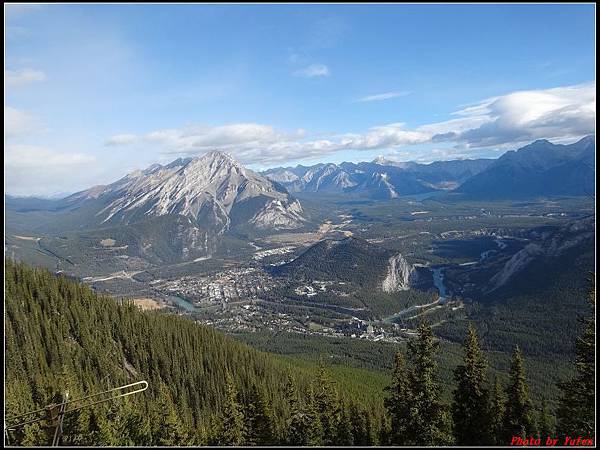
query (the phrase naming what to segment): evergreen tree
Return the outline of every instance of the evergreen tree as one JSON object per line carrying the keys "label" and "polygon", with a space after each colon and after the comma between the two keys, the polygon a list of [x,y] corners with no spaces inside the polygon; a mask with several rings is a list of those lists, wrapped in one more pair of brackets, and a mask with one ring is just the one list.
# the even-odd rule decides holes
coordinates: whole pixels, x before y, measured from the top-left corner
{"label": "evergreen tree", "polygon": [[[218,444],[222,439],[220,419],[227,401],[227,391],[220,384],[228,367],[240,368],[233,383],[236,390],[245,394],[243,403],[249,411],[248,397],[253,385],[261,394],[247,420],[256,423],[270,415],[276,437],[271,442],[277,444],[284,440],[289,409],[284,397],[285,381],[289,370],[287,365],[264,353],[256,351],[208,327],[199,326],[186,318],[154,312],[142,312],[130,302],[119,302],[112,298],[98,295],[88,288],[64,277],[57,277],[44,270],[35,269],[7,260],[6,265],[5,317],[6,373],[6,410],[9,417],[41,408],[57,399],[51,398],[55,391],[68,388],[72,398],[79,398],[142,379],[148,380],[149,390],[134,396],[117,400],[113,403],[70,413],[65,417],[63,444],[79,446],[100,445],[155,445]],[[320,419],[306,382],[298,393],[299,417],[303,423],[302,439],[317,444],[321,442]],[[49,445],[53,439],[44,423],[9,432],[11,444]],[[262,442],[270,431],[258,425],[252,426],[251,441]],[[303,369],[303,376],[316,378],[317,370],[312,367]]]}
{"label": "evergreen tree", "polygon": [[549,410],[548,405],[545,399],[543,399],[540,408],[538,412],[538,416],[537,425],[538,423],[539,436],[542,440],[543,443],[547,437],[555,435],[555,420]]}
{"label": "evergreen tree", "polygon": [[128,402],[126,397],[119,409],[118,425],[119,429],[120,441],[121,446],[151,445],[152,441],[152,432],[149,418],[143,412],[139,410],[139,405],[132,402]]}
{"label": "evergreen tree", "polygon": [[392,432],[391,431],[391,419],[389,414],[385,414],[382,418],[379,430],[377,437],[377,441],[385,445],[390,445]]}
{"label": "evergreen tree", "polygon": [[198,434],[197,439],[202,442],[206,441],[210,445],[219,445],[220,441],[221,433],[221,417],[217,415],[211,415],[208,420],[207,425],[201,427]]}
{"label": "evergreen tree", "polygon": [[208,446],[211,442],[211,437],[210,432],[207,426],[201,423],[197,428],[194,434],[193,438],[192,445],[197,446]]}
{"label": "evergreen tree", "polygon": [[404,356],[402,352],[396,352],[394,372],[392,378],[392,384],[385,388],[389,395],[384,401],[390,420],[390,431],[386,441],[393,445],[403,445],[408,443],[408,439],[411,416],[411,407],[412,401],[408,375]]}
{"label": "evergreen tree", "polygon": [[487,386],[488,382],[487,373],[488,368],[484,353],[481,349],[475,328],[470,324],[464,345],[464,362],[455,369],[454,374],[457,385],[453,395],[452,412],[456,444],[469,446],[478,445],[487,445],[490,441],[490,421],[488,405],[488,393]]}
{"label": "evergreen tree", "polygon": [[590,286],[587,297],[590,308],[589,316],[578,319],[584,326],[583,334],[577,338],[575,347],[575,367],[576,373],[572,380],[559,384],[562,394],[557,413],[557,430],[559,434],[572,436],[593,437],[595,428],[595,295],[595,282],[592,274],[589,280]]}
{"label": "evergreen tree", "polygon": [[524,366],[522,354],[518,346],[515,346],[510,369],[510,379],[507,391],[507,399],[504,423],[504,440],[503,444],[508,445],[511,441],[513,436],[528,437],[535,433],[533,409],[529,395],[529,391],[525,376]]}
{"label": "evergreen tree", "polygon": [[[47,431],[43,430],[39,423],[35,423],[33,424],[25,426],[23,431],[24,435],[21,441],[23,446],[34,446],[39,445],[40,442],[47,442],[47,446],[51,443],[48,437]],[[10,441],[6,444],[9,445]]]}
{"label": "evergreen tree", "polygon": [[381,434],[381,430],[383,427],[383,423],[385,419],[385,414],[379,418],[373,417],[366,409],[363,413],[365,420],[366,426],[365,445],[375,446],[380,445],[380,442],[384,442],[380,438]]}
{"label": "evergreen tree", "polygon": [[419,445],[442,445],[451,443],[452,439],[450,431],[450,418],[445,406],[440,399],[440,387],[437,378],[437,362],[435,357],[439,347],[439,343],[434,336],[431,327],[424,322],[419,325],[417,338],[408,342],[409,384],[411,403],[411,415],[409,424],[407,428],[407,443]]}
{"label": "evergreen tree", "polygon": [[241,446],[246,444],[248,430],[244,421],[244,415],[242,406],[239,402],[238,397],[238,393],[231,374],[227,372],[226,379],[226,397],[223,414],[221,420],[220,444],[228,446]]}
{"label": "evergreen tree", "polygon": [[506,400],[504,390],[498,377],[495,378],[489,409],[490,419],[490,434],[491,444],[500,445],[504,442],[504,421],[506,405]]}
{"label": "evergreen tree", "polygon": [[349,410],[349,417],[351,422],[351,426],[354,443],[354,445],[362,446],[366,446],[371,445],[367,422],[367,415],[366,411],[359,409],[355,402],[351,402]]}
{"label": "evergreen tree", "polygon": [[314,392],[314,407],[318,415],[323,434],[323,445],[336,445],[336,439],[338,435],[338,429],[340,421],[340,412],[338,394],[334,384],[327,371],[323,361],[320,361],[317,376],[312,388]]}
{"label": "evergreen tree", "polygon": [[320,412],[317,408],[317,402],[312,384],[308,392],[306,404],[301,414],[302,426],[300,429],[303,429],[305,433],[305,445],[312,446],[319,446],[324,445],[325,439],[324,432],[324,428],[321,421],[322,414]]}
{"label": "evergreen tree", "polygon": [[253,385],[244,413],[246,420],[246,427],[248,431],[248,445],[274,445],[273,419],[269,401],[266,397],[266,394],[255,385]]}
{"label": "evergreen tree", "polygon": [[90,436],[91,441],[89,445],[98,446],[113,446],[118,445],[118,442],[114,425],[106,411],[106,408],[101,406],[95,408],[91,415],[91,422],[90,427],[91,431]]}
{"label": "evergreen tree", "polygon": [[287,435],[286,442],[290,445],[298,446],[317,445],[322,445],[322,441],[323,431],[319,416],[315,409],[312,388],[308,396],[306,405],[301,405],[299,401],[299,397],[297,389],[293,379],[289,376],[286,391],[286,395],[290,408],[290,415],[287,425]]}
{"label": "evergreen tree", "polygon": [[182,424],[169,391],[164,383],[160,383],[159,388],[159,397],[157,405],[157,422],[161,425],[155,431],[154,444],[164,446],[185,445],[188,437]]}
{"label": "evergreen tree", "polygon": [[353,433],[353,425],[350,416],[350,411],[347,405],[343,401],[340,405],[340,413],[339,422],[336,435],[335,441],[335,445],[348,446],[354,445],[355,441]]}
{"label": "evergreen tree", "polygon": [[285,393],[286,400],[289,406],[290,413],[286,423],[286,433],[285,440],[288,445],[302,445],[303,437],[303,431],[300,420],[302,411],[300,407],[297,388],[293,378],[289,374],[288,377]]}

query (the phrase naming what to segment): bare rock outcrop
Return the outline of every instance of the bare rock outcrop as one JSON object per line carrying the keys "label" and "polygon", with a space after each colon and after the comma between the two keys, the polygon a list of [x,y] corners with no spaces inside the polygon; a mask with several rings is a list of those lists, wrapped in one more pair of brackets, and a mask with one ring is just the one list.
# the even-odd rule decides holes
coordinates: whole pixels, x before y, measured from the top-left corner
{"label": "bare rock outcrop", "polygon": [[389,259],[388,270],[386,278],[382,281],[382,290],[389,293],[404,290],[408,290],[412,284],[416,281],[417,273],[414,266],[410,265],[401,254],[398,254]]}

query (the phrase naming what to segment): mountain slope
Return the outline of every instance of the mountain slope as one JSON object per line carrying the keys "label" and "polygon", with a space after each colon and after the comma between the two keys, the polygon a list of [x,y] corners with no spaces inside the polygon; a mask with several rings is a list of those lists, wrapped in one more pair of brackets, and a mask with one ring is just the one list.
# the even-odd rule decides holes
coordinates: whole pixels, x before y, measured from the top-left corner
{"label": "mountain slope", "polygon": [[589,253],[593,250],[595,238],[595,221],[593,216],[569,223],[551,232],[542,235],[540,239],[529,244],[510,258],[490,280],[489,293],[505,286],[510,289],[513,282],[518,285],[525,284],[532,284],[530,271],[537,266],[555,266],[560,267],[565,259],[564,255],[569,253],[580,256]]}
{"label": "mountain slope", "polygon": [[[571,273],[570,278],[584,280],[586,270],[593,270],[593,264],[589,264],[589,259],[593,258],[595,238],[595,216],[589,216],[557,225],[546,225],[529,229],[516,237],[521,244],[512,252],[503,253],[494,251],[475,264],[450,266],[445,269],[446,283],[450,290],[464,297],[474,299],[478,301],[494,303],[507,297],[527,294],[535,297],[541,291],[548,288],[550,281],[566,273]],[[511,238],[507,236],[496,241],[498,245],[511,245]]]}
{"label": "mountain slope", "polygon": [[374,277],[382,278],[386,270],[388,258],[392,256],[391,252],[381,247],[369,243],[361,239],[349,237],[341,240],[326,239],[318,242],[310,247],[303,253],[292,261],[276,268],[277,273],[289,275],[299,279],[304,277],[308,279],[327,280],[336,279],[359,284],[372,283]]}
{"label": "mountain slope", "polygon": [[[302,205],[279,184],[243,167],[227,154],[214,151],[197,158],[178,159],[167,165],[154,164],[146,169],[134,172],[109,185],[96,186],[58,201],[41,201],[11,198],[7,205],[7,225],[16,235],[24,230],[37,235],[65,236],[69,233],[83,234],[87,241],[90,233],[102,230],[106,235],[99,240],[107,238],[117,240],[118,247],[127,249],[124,257],[140,257],[155,263],[185,261],[213,255],[217,251],[225,233],[233,232],[254,233],[301,228],[306,221]],[[61,245],[56,254],[61,254]]]}
{"label": "mountain slope", "polygon": [[485,170],[464,182],[456,191],[471,197],[484,199],[519,198],[560,195],[593,195],[594,189],[595,137],[589,136],[577,142],[569,145],[554,144],[545,140],[538,140],[516,151],[507,152]]}
{"label": "mountain slope", "polygon": [[[149,216],[160,216],[170,214],[177,214],[194,219],[205,228],[214,228],[219,235],[236,224],[231,221],[232,211],[237,208],[243,208],[246,203],[259,198],[259,202],[254,201],[253,210],[249,222],[258,228],[298,228],[303,221],[301,206],[297,200],[291,199],[285,190],[258,174],[241,166],[230,156],[222,152],[212,151],[198,158],[176,161],[166,166],[154,165],[144,171],[135,172],[106,187],[96,198],[105,199],[108,204],[97,213],[100,223],[119,224],[128,224]],[[70,197],[67,201],[81,198],[82,192]],[[86,198],[90,197],[89,191],[85,191]]]}
{"label": "mountain slope", "polygon": [[317,242],[292,261],[272,269],[276,275],[286,275],[292,277],[296,280],[335,280],[353,284],[362,287],[369,287],[386,292],[394,292],[408,289],[410,284],[415,278],[414,268],[408,264],[402,255],[355,237],[347,237],[340,240],[327,239]]}
{"label": "mountain slope", "polygon": [[[220,421],[229,406],[231,387],[239,394],[233,396],[245,416],[252,432],[257,402],[266,402],[271,413],[267,419],[273,433],[266,438],[265,444],[281,445],[288,441],[291,406],[287,396],[289,379],[295,380],[299,395],[290,401],[309,402],[310,380],[320,380],[315,365],[294,366],[293,374],[290,365],[281,358],[254,350],[212,329],[174,315],[141,311],[131,304],[119,305],[115,299],[99,296],[84,286],[44,270],[33,269],[7,260],[6,265],[5,394],[8,417],[39,408],[57,399],[66,388],[73,399],[140,380],[148,380],[148,391],[92,408],[70,413],[65,417],[63,445],[185,445],[228,444]],[[39,424],[10,433],[11,445],[48,445],[52,438]],[[337,381],[339,389],[334,395],[340,395],[348,408],[352,402],[359,415],[366,414],[365,405],[351,400],[348,389],[352,383]],[[355,382],[355,389],[360,391],[360,382]],[[370,417],[382,412],[370,411]],[[357,434],[355,439],[366,438]]]}

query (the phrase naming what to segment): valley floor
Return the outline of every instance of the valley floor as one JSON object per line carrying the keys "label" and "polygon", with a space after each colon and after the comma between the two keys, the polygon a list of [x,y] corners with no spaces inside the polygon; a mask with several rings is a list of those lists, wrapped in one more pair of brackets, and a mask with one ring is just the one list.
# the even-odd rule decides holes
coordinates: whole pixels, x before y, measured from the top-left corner
{"label": "valley floor", "polygon": [[[36,262],[80,279],[98,291],[132,299],[142,307],[188,316],[199,323],[209,325],[253,343],[261,343],[260,335],[287,336],[285,342],[337,339],[351,349],[372,344],[397,346],[413,335],[420,320],[428,320],[440,337],[450,345],[462,342],[467,317],[483,328],[507,322],[490,322],[482,311],[492,305],[491,318],[503,313],[507,321],[516,314],[537,314],[535,295],[516,308],[503,306],[519,293],[501,288],[490,291],[490,280],[521,250],[551,230],[594,213],[594,203],[580,197],[526,202],[453,202],[446,199],[401,198],[388,201],[349,201],[345,198],[315,198],[303,193],[302,199],[315,224],[312,230],[229,238],[217,253],[190,261],[156,264],[130,254],[126,243],[99,231],[86,237],[20,234],[7,229],[7,252],[19,259]],[[276,270],[304,253],[314,244],[325,239],[343,239],[350,235],[373,245],[404,256],[419,276],[409,289],[388,293],[382,292],[377,274],[358,284],[354,273],[341,273],[334,266],[331,276],[302,277],[282,276]],[[501,343],[503,332],[507,343],[520,345],[532,356],[559,358],[559,354],[536,350],[535,341],[549,339],[553,331],[525,330],[519,325],[511,328],[494,331],[490,348],[503,354],[511,351]],[[523,293],[545,283],[532,277],[530,287],[517,277],[507,284],[521,285]],[[572,295],[578,291],[568,288],[565,293]]]}

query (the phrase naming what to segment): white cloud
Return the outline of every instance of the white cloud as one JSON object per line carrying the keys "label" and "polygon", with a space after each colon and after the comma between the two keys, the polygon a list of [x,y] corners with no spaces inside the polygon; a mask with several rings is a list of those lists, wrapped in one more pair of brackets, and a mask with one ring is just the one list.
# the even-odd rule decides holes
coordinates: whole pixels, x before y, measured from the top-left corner
{"label": "white cloud", "polygon": [[323,64],[312,64],[308,66],[298,70],[294,72],[294,75],[304,77],[318,77],[329,76],[330,74],[329,68]]}
{"label": "white cloud", "polygon": [[53,166],[68,166],[86,164],[95,162],[95,158],[91,155],[82,153],[66,153],[56,152],[43,147],[28,145],[10,145],[6,147],[5,160],[5,165],[15,168],[31,168],[40,167],[45,168]]}
{"label": "white cloud", "polygon": [[6,70],[5,75],[6,87],[18,87],[29,84],[35,82],[40,82],[46,80],[46,76],[44,72],[39,70],[27,69],[23,69],[19,70]]}
{"label": "white cloud", "polygon": [[[451,157],[475,157],[481,155],[480,150],[488,148],[487,152],[508,147],[515,148],[523,143],[542,138],[555,140],[572,139],[595,133],[595,84],[591,84],[532,91],[522,91],[487,99],[459,110],[452,114],[457,117],[447,121],[427,124],[411,129],[401,122],[372,127],[364,132],[332,134],[318,139],[312,138],[302,129],[291,132],[280,131],[269,125],[250,123],[244,123],[219,126],[200,126],[152,131],[141,138],[148,144],[157,145],[163,154],[196,155],[211,149],[227,150],[243,163],[269,165],[283,163],[287,161],[316,158],[342,151],[353,150],[387,150],[412,152],[414,159],[428,159],[422,152],[427,150],[415,150],[410,147],[421,144],[443,144],[430,152],[438,159],[447,159]],[[111,140],[127,143],[133,135],[118,135]]]}
{"label": "white cloud", "polygon": [[432,134],[432,141],[449,141],[475,148],[516,144],[542,138],[555,139],[573,138],[595,133],[595,82],[580,85],[552,88],[553,89],[520,91],[484,100],[478,103],[455,112],[460,118],[419,127],[419,130]]}
{"label": "white cloud", "polygon": [[394,92],[389,92],[378,94],[365,96],[357,99],[356,98],[355,102],[367,102],[380,101],[400,97],[409,95],[411,91],[392,91]]}
{"label": "white cloud", "polygon": [[371,128],[368,132],[362,135],[347,134],[339,141],[345,144],[349,148],[359,150],[368,150],[384,148],[391,148],[400,146],[420,144],[428,141],[429,137],[427,134],[417,131],[405,130],[405,123],[394,123]]}
{"label": "white cloud", "polygon": [[343,134],[324,139],[306,139],[306,130],[300,129],[290,133],[278,130],[271,126],[251,123],[245,123],[213,127],[204,126],[159,130],[147,134],[143,138],[148,142],[160,145],[165,153],[183,155],[196,155],[215,148],[229,151],[244,163],[264,163],[281,162],[291,159],[304,159],[332,153],[343,150],[368,150],[420,143],[427,140],[428,136],[420,132],[403,129],[405,124],[397,123],[374,127],[363,134]]}
{"label": "white cloud", "polygon": [[176,129],[168,129],[152,132],[144,136],[146,140],[162,143],[175,148],[182,149],[203,149],[216,147],[227,148],[233,146],[271,143],[287,139],[284,134],[276,131],[273,127],[254,123],[241,123],[214,127],[204,126],[188,127],[180,130]]}
{"label": "white cloud", "polygon": [[7,145],[5,153],[5,168],[6,190],[13,195],[45,195],[58,192],[73,191],[73,186],[84,187],[89,187],[91,179],[95,177],[100,165],[96,163],[96,158],[88,154],[77,152],[71,153],[54,151],[43,147],[27,145]]}
{"label": "white cloud", "polygon": [[12,107],[6,106],[4,108],[4,122],[5,136],[8,138],[15,138],[34,134],[42,130],[42,128],[38,121],[32,116],[30,114]]}
{"label": "white cloud", "polygon": [[138,140],[137,136],[133,134],[119,134],[110,137],[105,143],[106,146],[115,146],[128,145],[134,143]]}

